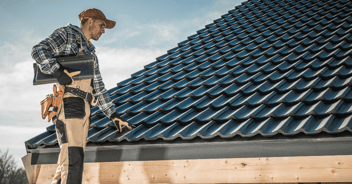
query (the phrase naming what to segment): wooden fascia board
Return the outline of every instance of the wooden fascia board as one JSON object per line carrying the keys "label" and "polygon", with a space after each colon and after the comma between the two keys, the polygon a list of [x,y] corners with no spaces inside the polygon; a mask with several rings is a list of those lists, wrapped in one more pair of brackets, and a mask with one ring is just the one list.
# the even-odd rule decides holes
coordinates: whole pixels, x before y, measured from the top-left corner
{"label": "wooden fascia board", "polygon": [[[116,183],[126,184],[161,183],[296,183],[319,182],[348,182],[352,181],[352,155],[341,155],[339,156],[318,156],[296,157],[272,157],[250,158],[212,159],[176,160],[146,161],[86,163],[84,164],[83,184]],[[56,164],[45,164],[41,165],[35,165],[38,171],[33,173],[37,179],[33,184],[39,184],[50,183],[57,166]]]}

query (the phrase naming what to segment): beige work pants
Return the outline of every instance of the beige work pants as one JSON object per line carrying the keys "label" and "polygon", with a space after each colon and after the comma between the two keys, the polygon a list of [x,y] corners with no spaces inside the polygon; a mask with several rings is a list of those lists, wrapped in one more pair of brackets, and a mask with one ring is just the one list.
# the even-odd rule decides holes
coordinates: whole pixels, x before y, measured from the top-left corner
{"label": "beige work pants", "polygon": [[[52,180],[51,184],[82,184],[82,179],[84,158],[84,154],[87,138],[89,128],[90,118],[90,113],[91,107],[87,100],[69,93],[64,94],[63,102],[61,108],[58,113],[58,118],[55,123],[56,131],[57,136],[60,148],[60,152],[57,164],[58,164],[56,172]],[[74,81],[74,85],[67,85],[70,87],[78,88],[86,92],[92,93],[92,89],[90,85],[91,79],[83,80]]]}

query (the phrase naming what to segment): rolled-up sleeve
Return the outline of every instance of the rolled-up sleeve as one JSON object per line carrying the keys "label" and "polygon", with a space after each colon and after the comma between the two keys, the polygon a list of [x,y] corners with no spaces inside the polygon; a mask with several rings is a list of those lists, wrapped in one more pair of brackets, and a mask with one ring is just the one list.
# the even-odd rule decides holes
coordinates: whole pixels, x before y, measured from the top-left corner
{"label": "rolled-up sleeve", "polygon": [[93,80],[94,94],[96,97],[98,101],[98,103],[97,103],[100,110],[109,118],[115,111],[115,106],[112,102],[103,82],[103,80],[101,74],[99,70],[99,66],[97,57],[95,55],[96,60],[95,73]]}

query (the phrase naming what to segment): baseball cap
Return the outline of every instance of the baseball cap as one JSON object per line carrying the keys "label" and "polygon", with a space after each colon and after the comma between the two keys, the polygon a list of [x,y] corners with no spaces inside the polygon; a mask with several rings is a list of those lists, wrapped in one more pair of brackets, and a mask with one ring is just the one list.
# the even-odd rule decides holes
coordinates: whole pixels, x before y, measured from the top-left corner
{"label": "baseball cap", "polygon": [[106,18],[102,11],[99,10],[95,8],[90,8],[85,10],[79,14],[79,18],[81,22],[84,22],[88,20],[88,18],[97,19],[105,22],[106,24],[106,28],[109,29],[113,28],[115,26],[116,22],[111,20],[106,19]]}

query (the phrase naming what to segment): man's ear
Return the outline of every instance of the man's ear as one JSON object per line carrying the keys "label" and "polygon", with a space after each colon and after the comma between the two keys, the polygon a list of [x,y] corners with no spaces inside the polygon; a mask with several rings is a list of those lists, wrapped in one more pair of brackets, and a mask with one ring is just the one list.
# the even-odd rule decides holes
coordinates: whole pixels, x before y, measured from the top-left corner
{"label": "man's ear", "polygon": [[92,18],[88,18],[88,22],[90,26],[91,25],[93,24],[93,19]]}

